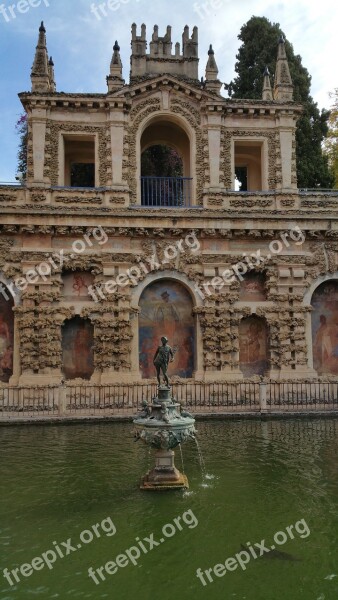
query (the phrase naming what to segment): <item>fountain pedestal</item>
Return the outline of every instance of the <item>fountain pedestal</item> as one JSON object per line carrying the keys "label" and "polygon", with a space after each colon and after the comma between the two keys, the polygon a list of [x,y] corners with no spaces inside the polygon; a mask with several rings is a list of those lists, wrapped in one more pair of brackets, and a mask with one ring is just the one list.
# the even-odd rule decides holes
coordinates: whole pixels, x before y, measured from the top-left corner
{"label": "fountain pedestal", "polygon": [[140,488],[144,490],[161,490],[183,488],[189,488],[188,478],[175,467],[174,458],[174,448],[191,438],[195,438],[194,418],[187,413],[182,413],[180,404],[175,402],[171,395],[171,387],[159,386],[157,395],[150,406],[147,402],[143,402],[143,412],[133,421],[136,426],[135,438],[141,440],[148,445],[156,449],[155,460],[155,467],[146,474],[142,479]]}
{"label": "fountain pedestal", "polygon": [[150,489],[151,490],[158,489],[187,488],[189,487],[188,480],[185,474],[182,474],[174,465],[175,454],[173,450],[157,450],[155,456],[155,467],[146,474],[142,479],[140,488],[144,490]]}

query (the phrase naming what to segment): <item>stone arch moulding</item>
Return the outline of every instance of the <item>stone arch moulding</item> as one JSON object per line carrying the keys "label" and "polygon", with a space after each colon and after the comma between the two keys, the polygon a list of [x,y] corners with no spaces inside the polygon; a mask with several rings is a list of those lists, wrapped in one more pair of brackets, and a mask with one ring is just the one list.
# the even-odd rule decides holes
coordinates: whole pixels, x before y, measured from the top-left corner
{"label": "stone arch moulding", "polygon": [[[304,295],[303,302],[303,306],[311,308],[311,303],[312,297],[317,288],[322,284],[326,282],[333,281],[338,281],[338,270],[336,272],[318,276],[311,284]],[[308,367],[312,372],[313,375],[318,375],[314,368],[313,350],[312,329],[312,322],[311,311],[309,311],[306,316],[306,339],[308,362]]]}
{"label": "stone arch moulding", "polygon": [[316,278],[311,284],[308,288],[305,294],[304,293],[303,304],[305,306],[311,306],[311,301],[313,294],[318,287],[323,283],[327,282],[331,280],[335,280],[338,281],[338,271],[337,271],[333,273],[326,273],[325,275],[321,275]]}
{"label": "stone arch moulding", "polygon": [[[323,275],[319,277],[315,280],[307,291],[304,297],[304,305],[312,308],[307,314],[306,337],[308,352],[308,365],[313,371],[316,376],[336,376],[338,373],[338,352],[337,335],[338,333],[337,320],[338,311],[335,310],[337,303],[336,297],[338,294],[338,271]],[[321,296],[319,288],[322,286],[328,286],[332,284],[331,294],[327,288],[326,293]],[[316,302],[313,304],[314,296],[318,291]]]}
{"label": "stone arch moulding", "polygon": [[[172,123],[178,128],[182,130],[184,134],[188,137],[189,143],[189,165],[186,165],[186,170],[192,179],[191,197],[194,205],[196,202],[197,179],[196,162],[196,148],[197,144],[196,133],[193,127],[189,123],[185,117],[176,113],[175,114],[163,111],[157,111],[150,114],[146,115],[139,125],[136,137],[136,169],[137,191],[137,204],[141,203],[141,157],[142,151],[141,146],[142,136],[148,128],[157,123],[168,124]],[[162,144],[165,142],[165,139],[160,139]],[[179,146],[174,147],[179,151]]]}
{"label": "stone arch moulding", "polygon": [[[180,284],[187,291],[191,298],[193,309],[203,304],[201,300],[194,290],[193,283],[184,274],[169,271],[161,271],[160,275],[156,273],[151,274],[144,279],[137,287],[133,289],[131,301],[131,307],[138,310],[142,294],[148,287],[155,283],[163,281],[169,281]],[[198,317],[195,314],[195,339],[194,350],[195,356],[193,378],[200,379],[203,377],[203,349],[201,328]],[[142,377],[139,365],[139,345],[140,341],[139,332],[139,318],[132,319],[132,330],[133,340],[131,361],[132,367],[132,371],[141,381]],[[155,369],[153,375],[155,378]]]}
{"label": "stone arch moulding", "polygon": [[[14,304],[14,306],[19,306],[21,303],[21,292],[18,291],[15,295],[14,298],[10,291],[8,290],[10,297],[13,298]],[[0,284],[1,284],[8,289],[8,285],[12,283],[11,281],[5,278],[1,272],[0,273]]]}

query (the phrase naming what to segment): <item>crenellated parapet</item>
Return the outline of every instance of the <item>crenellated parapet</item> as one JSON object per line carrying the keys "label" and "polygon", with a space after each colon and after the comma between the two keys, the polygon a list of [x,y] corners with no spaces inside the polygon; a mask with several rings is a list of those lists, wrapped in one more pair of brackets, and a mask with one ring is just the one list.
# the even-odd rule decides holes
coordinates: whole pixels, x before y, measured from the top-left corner
{"label": "crenellated parapet", "polygon": [[140,78],[162,74],[169,74],[198,81],[198,28],[194,27],[192,35],[190,36],[189,26],[185,26],[182,38],[182,53],[180,44],[176,42],[174,54],[172,48],[171,28],[169,25],[164,36],[159,36],[159,28],[155,24],[150,45],[150,52],[147,53],[146,27],[143,23],[141,27],[141,35],[137,35],[137,27],[134,23],[132,26],[132,40],[131,44],[132,48],[130,80],[133,82]]}

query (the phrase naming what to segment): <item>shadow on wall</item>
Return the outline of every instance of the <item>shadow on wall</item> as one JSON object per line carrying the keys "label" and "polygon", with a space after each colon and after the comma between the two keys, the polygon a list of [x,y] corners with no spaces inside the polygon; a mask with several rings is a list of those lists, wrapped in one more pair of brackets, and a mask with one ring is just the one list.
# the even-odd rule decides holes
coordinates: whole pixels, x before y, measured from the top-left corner
{"label": "shadow on wall", "polygon": [[0,381],[4,383],[8,383],[10,378],[13,374],[13,355],[14,333],[14,312],[13,314],[14,301],[11,294],[7,288],[3,285],[4,293],[2,297],[0,294]]}

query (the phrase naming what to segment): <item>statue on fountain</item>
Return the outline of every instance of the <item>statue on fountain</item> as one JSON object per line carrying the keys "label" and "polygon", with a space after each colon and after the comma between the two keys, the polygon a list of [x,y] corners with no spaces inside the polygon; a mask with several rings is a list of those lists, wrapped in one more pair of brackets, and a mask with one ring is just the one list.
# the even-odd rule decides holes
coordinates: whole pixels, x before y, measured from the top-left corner
{"label": "statue on fountain", "polygon": [[174,356],[172,349],[168,344],[168,339],[164,336],[161,337],[162,346],[158,347],[154,356],[153,362],[156,368],[157,374],[157,378],[159,386],[161,385],[160,375],[162,370],[164,382],[168,387],[170,387],[168,378],[167,373],[169,362],[173,362]]}
{"label": "statue on fountain", "polygon": [[[195,438],[195,420],[192,415],[186,413],[182,415],[181,406],[173,395],[169,383],[167,373],[169,362],[173,362],[175,353],[169,345],[167,337],[161,336],[162,345],[158,347],[153,359],[154,366],[156,367],[158,384],[157,396],[153,397],[150,405],[145,398],[142,403],[142,412],[133,420],[136,426],[135,435],[135,440],[141,440],[147,445],[156,450],[155,461],[155,467],[149,471],[142,479],[140,487],[143,490],[159,490],[183,488],[189,487],[186,475],[181,473],[175,466],[174,459],[174,449],[188,440]],[[165,385],[161,385],[161,371],[164,379]]]}

